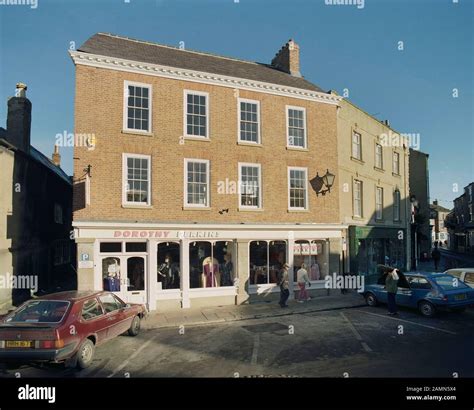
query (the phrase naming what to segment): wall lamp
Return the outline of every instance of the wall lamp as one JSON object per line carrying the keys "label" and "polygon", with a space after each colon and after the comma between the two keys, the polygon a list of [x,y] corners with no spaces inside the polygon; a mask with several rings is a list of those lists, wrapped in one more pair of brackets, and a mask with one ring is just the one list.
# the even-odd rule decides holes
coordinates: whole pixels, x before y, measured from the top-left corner
{"label": "wall lamp", "polygon": [[325,175],[321,176],[320,177],[318,172],[316,176],[311,182],[315,190],[318,197],[320,193],[324,196],[327,192],[330,192],[330,190],[334,183],[335,177],[334,173],[333,175],[327,168]]}

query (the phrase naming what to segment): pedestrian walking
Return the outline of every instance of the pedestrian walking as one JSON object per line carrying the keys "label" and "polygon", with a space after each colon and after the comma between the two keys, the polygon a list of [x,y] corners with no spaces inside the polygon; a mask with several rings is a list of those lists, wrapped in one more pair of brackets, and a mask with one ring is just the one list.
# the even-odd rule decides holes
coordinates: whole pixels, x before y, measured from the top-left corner
{"label": "pedestrian walking", "polygon": [[438,271],[439,263],[441,258],[441,254],[438,248],[438,244],[439,243],[435,242],[435,246],[431,254],[431,256],[434,262],[435,266],[435,271]]}
{"label": "pedestrian walking", "polygon": [[311,287],[311,284],[308,277],[308,273],[306,269],[306,265],[303,263],[300,268],[297,272],[297,283],[299,287],[298,301],[299,303],[303,303],[303,302],[311,299],[308,294],[306,290],[306,284]]}
{"label": "pedestrian walking", "polygon": [[282,268],[279,275],[279,283],[278,283],[280,287],[280,298],[279,305],[283,308],[284,308],[288,307],[287,302],[287,301],[289,297],[289,276],[288,271],[290,267],[287,263],[285,263]]}
{"label": "pedestrian walking", "polygon": [[397,269],[393,269],[393,270],[387,273],[385,281],[385,287],[387,291],[387,295],[389,315],[398,315],[396,301],[396,296],[398,288],[398,283],[399,277],[397,271]]}

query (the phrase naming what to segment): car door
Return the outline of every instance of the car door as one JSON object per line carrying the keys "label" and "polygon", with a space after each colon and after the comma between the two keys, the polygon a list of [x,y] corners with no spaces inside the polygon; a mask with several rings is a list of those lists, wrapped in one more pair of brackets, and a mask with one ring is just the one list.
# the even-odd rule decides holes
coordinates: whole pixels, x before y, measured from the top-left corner
{"label": "car door", "polygon": [[106,336],[108,340],[120,334],[120,322],[124,319],[120,314],[120,310],[122,306],[114,296],[112,293],[106,293],[99,296],[99,299],[102,305],[105,312],[105,318],[107,326],[107,332]]}
{"label": "car door", "polygon": [[410,287],[410,291],[405,293],[403,296],[403,305],[410,307],[417,307],[420,300],[426,298],[427,294],[431,292],[432,286],[428,280],[424,277],[420,276],[413,276],[408,279]]}
{"label": "car door", "polygon": [[97,344],[104,342],[107,338],[107,333],[108,323],[106,318],[101,304],[97,298],[93,297],[84,301],[82,306],[80,319],[81,323],[83,336],[86,337],[91,334],[95,334],[97,338],[96,343]]}

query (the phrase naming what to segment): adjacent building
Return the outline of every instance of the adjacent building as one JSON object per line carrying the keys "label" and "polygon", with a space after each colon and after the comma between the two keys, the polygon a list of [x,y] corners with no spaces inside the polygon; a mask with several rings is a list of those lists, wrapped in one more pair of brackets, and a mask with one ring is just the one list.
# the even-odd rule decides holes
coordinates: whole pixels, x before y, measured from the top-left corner
{"label": "adjacent building", "polygon": [[74,256],[74,243],[71,239],[72,223],[72,180],[60,167],[60,156],[56,146],[52,159],[48,158],[30,144],[30,137],[32,104],[26,96],[27,87],[19,82],[15,96],[8,99],[7,129],[0,128],[0,191],[2,195],[0,202],[0,273],[2,284],[0,291],[0,310],[7,309],[14,305],[18,305],[31,296],[31,289],[50,291],[58,287],[75,289]]}
{"label": "adjacent building", "polygon": [[446,216],[446,224],[448,228],[450,249],[456,252],[463,253],[469,253],[474,254],[474,182],[472,182],[464,188],[464,193],[454,200],[454,209]]}
{"label": "adjacent building", "polygon": [[[171,47],[102,33],[90,37],[77,51],[70,52],[76,68],[75,133],[93,135],[94,147],[75,146],[74,225],[78,259],[78,289],[109,289],[128,301],[147,303],[150,309],[175,309],[214,304],[236,304],[278,296],[277,275],[285,262],[295,271],[305,262],[314,288],[323,288],[325,275],[342,272],[342,253],[349,221],[341,222],[339,178],[337,113],[341,98],[314,85],[301,76],[298,45],[290,39],[268,65]],[[397,184],[400,190],[400,222],[393,222],[393,229],[403,231],[405,187],[405,151],[399,151],[400,175],[386,182],[380,173],[388,207]],[[290,280],[291,295],[295,287],[294,281]]]}
{"label": "adjacent building", "polygon": [[432,226],[432,244],[437,243],[441,247],[449,248],[449,235],[447,227],[445,221],[448,215],[451,211],[443,206],[439,205],[437,200],[434,200],[430,207],[430,226]]}
{"label": "adjacent building", "polygon": [[411,264],[411,269],[416,269],[418,261],[429,259],[430,257],[432,245],[431,240],[430,211],[429,180],[429,155],[420,151],[409,148],[409,178],[410,196],[411,212],[412,216],[411,225],[411,253],[412,257]]}
{"label": "adjacent building", "polygon": [[339,204],[341,223],[348,226],[347,244],[344,248],[345,271],[367,276],[366,281],[372,281],[379,276],[378,264],[386,264],[406,270],[410,252],[409,244],[410,226],[409,189],[408,184],[408,149],[406,139],[391,128],[387,122],[382,122],[362,110],[345,98],[338,113],[338,144]]}

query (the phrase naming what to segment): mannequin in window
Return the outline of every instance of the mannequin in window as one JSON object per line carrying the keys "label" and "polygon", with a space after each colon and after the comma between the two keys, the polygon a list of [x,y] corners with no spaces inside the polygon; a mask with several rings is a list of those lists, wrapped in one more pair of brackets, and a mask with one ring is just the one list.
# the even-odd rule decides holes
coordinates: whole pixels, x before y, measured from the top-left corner
{"label": "mannequin in window", "polygon": [[314,263],[311,265],[310,274],[310,279],[313,280],[320,280],[320,268],[318,263],[316,259],[315,259]]}
{"label": "mannequin in window", "polygon": [[231,286],[233,285],[234,277],[233,270],[232,255],[228,253],[227,252],[224,256],[224,262],[221,266],[221,286]]}
{"label": "mannequin in window", "polygon": [[158,268],[158,272],[159,278],[162,283],[162,289],[178,289],[180,286],[180,276],[179,263],[173,262],[171,255],[168,252],[165,256],[165,261]]}
{"label": "mannequin in window", "polygon": [[104,290],[109,291],[116,292],[120,291],[120,269],[118,260],[114,258],[114,262],[109,264],[107,267],[107,276],[103,280],[103,286]]}
{"label": "mannequin in window", "polygon": [[203,267],[202,276],[202,287],[215,287],[220,286],[220,279],[219,264],[216,258],[208,257],[204,259],[202,267]]}

